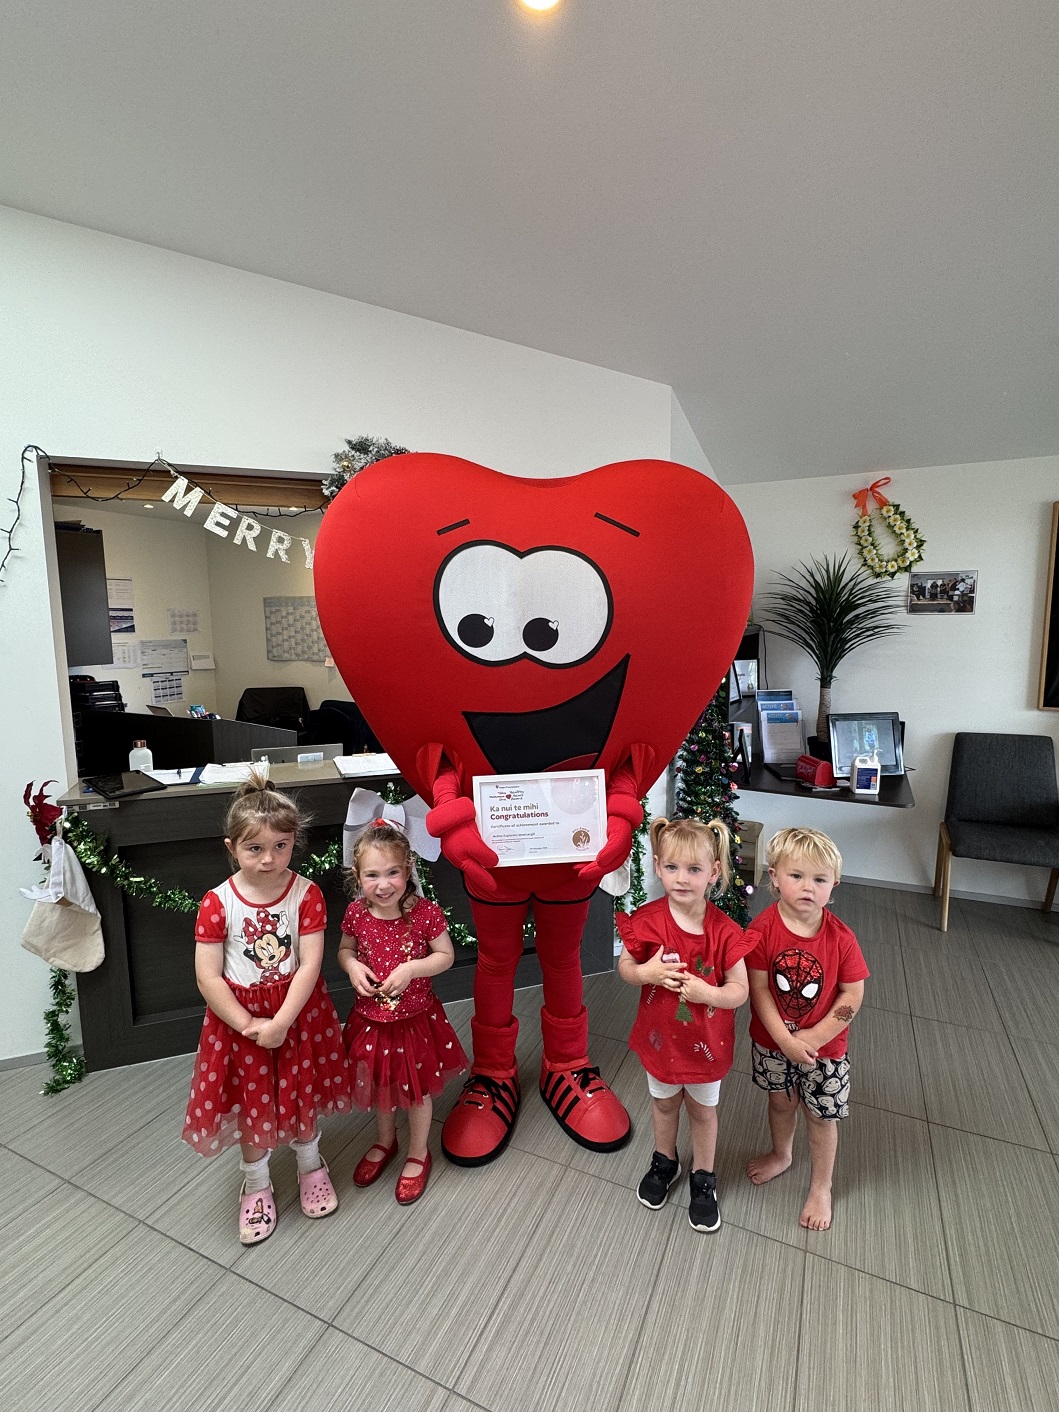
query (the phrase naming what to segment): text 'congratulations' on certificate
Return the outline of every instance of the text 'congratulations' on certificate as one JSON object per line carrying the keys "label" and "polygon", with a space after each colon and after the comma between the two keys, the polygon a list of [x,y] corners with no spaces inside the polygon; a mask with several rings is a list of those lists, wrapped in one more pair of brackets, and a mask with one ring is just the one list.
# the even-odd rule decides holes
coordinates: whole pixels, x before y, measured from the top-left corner
{"label": "text 'congratulations' on certificate", "polygon": [[500,867],[530,864],[585,862],[594,859],[606,840],[605,775],[601,769],[582,771],[559,771],[542,774],[473,776],[473,789],[478,829],[484,841],[497,853]]}

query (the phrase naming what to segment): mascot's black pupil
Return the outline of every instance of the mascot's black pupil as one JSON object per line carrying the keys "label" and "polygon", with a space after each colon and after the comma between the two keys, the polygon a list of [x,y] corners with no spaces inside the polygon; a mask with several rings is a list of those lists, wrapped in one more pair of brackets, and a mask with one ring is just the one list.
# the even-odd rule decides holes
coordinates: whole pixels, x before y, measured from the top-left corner
{"label": "mascot's black pupil", "polygon": [[558,624],[543,618],[534,618],[525,625],[522,636],[526,647],[531,651],[538,652],[547,651],[556,645],[559,636]]}
{"label": "mascot's black pupil", "polygon": [[485,647],[492,639],[494,635],[494,630],[491,622],[482,615],[476,613],[464,616],[460,621],[457,628],[457,633],[461,642],[468,647],[473,648]]}

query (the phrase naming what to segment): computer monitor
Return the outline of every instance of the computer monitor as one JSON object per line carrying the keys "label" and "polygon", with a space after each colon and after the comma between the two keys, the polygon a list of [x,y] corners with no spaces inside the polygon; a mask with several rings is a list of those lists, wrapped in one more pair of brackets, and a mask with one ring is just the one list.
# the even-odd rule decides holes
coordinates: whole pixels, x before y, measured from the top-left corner
{"label": "computer monitor", "polygon": [[251,762],[266,760],[272,764],[297,763],[300,756],[318,756],[325,760],[337,758],[345,753],[341,742],[330,744],[310,744],[292,746],[256,747],[251,749]]}
{"label": "computer monitor", "polygon": [[829,720],[833,769],[836,778],[850,777],[852,761],[859,755],[871,755],[877,752],[882,776],[904,775],[902,732],[897,712],[863,712],[859,713],[831,713]]}

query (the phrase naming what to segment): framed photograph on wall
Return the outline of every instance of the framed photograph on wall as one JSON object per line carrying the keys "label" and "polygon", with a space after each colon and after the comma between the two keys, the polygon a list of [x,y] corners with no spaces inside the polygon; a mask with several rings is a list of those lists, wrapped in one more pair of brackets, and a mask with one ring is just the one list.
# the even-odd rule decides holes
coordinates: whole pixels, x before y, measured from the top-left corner
{"label": "framed photograph on wall", "polygon": [[907,608],[908,614],[974,614],[976,599],[978,571],[968,570],[926,571],[916,570],[909,573]]}
{"label": "framed photograph on wall", "polygon": [[1043,710],[1059,710],[1059,564],[1057,560],[1057,536],[1059,532],[1059,501],[1053,504],[1049,558],[1045,590],[1043,635],[1037,706]]}

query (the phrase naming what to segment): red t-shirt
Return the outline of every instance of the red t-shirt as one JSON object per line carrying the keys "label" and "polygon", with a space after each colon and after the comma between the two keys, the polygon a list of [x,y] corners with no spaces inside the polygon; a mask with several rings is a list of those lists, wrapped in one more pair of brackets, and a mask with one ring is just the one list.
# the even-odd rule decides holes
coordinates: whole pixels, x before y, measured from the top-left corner
{"label": "red t-shirt", "polygon": [[[778,904],[773,904],[752,922],[746,936],[754,944],[746,959],[748,969],[768,972],[770,992],[782,1018],[791,1032],[808,1029],[827,1016],[835,1002],[840,984],[866,980],[870,974],[853,932],[826,907],[821,928],[813,938],[802,937],[789,930],[780,916]],[[752,1005],[750,1035],[760,1046],[775,1052],[775,1042]],[[823,1058],[839,1058],[847,1053],[848,1026],[818,1051]]]}
{"label": "red t-shirt", "polygon": [[[649,1074],[663,1082],[675,1084],[707,1083],[723,1078],[731,1068],[735,1034],[734,1011],[696,1003],[681,1007],[679,994],[660,986],[643,986],[629,1043]],[[703,933],[688,933],[677,924],[664,897],[643,906],[630,916],[617,912],[617,928],[624,946],[639,965],[650,959],[661,945],[667,952],[676,952],[692,973],[718,988],[725,983],[727,971],[747,954],[753,944],[739,926],[712,904],[707,904]]]}

